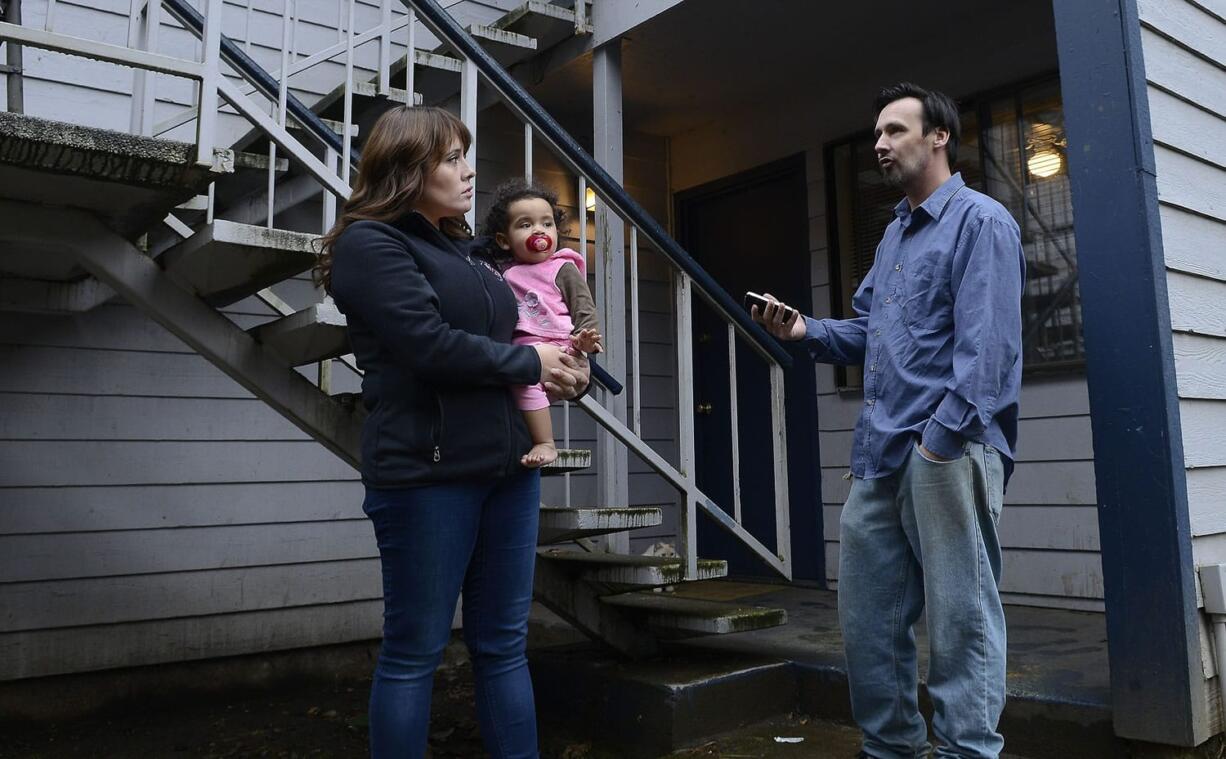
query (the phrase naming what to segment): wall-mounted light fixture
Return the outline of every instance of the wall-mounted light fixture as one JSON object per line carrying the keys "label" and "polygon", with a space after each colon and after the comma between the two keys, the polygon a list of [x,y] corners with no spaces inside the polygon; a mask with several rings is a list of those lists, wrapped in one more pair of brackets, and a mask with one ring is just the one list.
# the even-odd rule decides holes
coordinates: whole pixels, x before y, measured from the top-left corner
{"label": "wall-mounted light fixture", "polygon": [[1026,167],[1031,176],[1040,179],[1046,179],[1064,172],[1065,168],[1064,152],[1067,146],[1067,140],[1062,126],[1044,121],[1037,121],[1030,124],[1026,142]]}
{"label": "wall-mounted light fixture", "polygon": [[588,212],[594,212],[596,207],[596,195],[593,189],[590,186],[586,188],[585,197],[585,207]]}
{"label": "wall-mounted light fixture", "polygon": [[1043,150],[1030,156],[1027,162],[1027,168],[1032,175],[1041,178],[1048,178],[1060,173],[1063,167],[1063,159],[1059,152],[1052,150]]}

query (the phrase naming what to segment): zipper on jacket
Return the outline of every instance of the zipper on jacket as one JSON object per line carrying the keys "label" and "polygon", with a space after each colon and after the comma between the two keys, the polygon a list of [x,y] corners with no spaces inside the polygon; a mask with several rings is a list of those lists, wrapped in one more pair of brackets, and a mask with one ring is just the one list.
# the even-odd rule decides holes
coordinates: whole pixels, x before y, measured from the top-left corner
{"label": "zipper on jacket", "polygon": [[441,443],[445,421],[444,412],[444,408],[439,394],[435,391],[434,395],[437,411],[437,425],[432,429],[433,455],[433,462],[438,464],[441,460]]}

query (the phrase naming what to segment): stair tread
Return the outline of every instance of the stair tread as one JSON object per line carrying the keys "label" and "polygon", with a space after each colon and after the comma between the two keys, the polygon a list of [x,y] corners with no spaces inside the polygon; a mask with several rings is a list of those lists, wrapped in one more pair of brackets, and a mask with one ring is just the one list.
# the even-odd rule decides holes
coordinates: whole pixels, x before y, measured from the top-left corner
{"label": "stair tread", "polygon": [[[683,565],[684,559],[680,557],[666,557],[580,551],[566,551],[558,549],[545,549],[541,555],[552,560],[592,566],[670,567]],[[726,560],[710,559],[698,559],[699,568],[714,568],[727,565]]]}
{"label": "stair tread", "polygon": [[547,521],[554,523],[577,523],[607,521],[618,519],[641,518],[649,519],[654,516],[658,517],[662,515],[661,507],[575,507],[571,508],[542,506],[540,510],[540,518],[543,523]]}
{"label": "stair tread", "polygon": [[294,367],[344,355],[350,352],[345,317],[334,304],[326,302],[312,305],[304,309],[253,328],[249,332],[258,340],[271,348]]}
{"label": "stair tread", "polygon": [[195,234],[164,252],[159,259],[164,269],[179,281],[215,306],[227,305],[255,293],[264,288],[307,270],[315,263],[316,255],[313,245],[316,235],[219,220],[198,229]]}
{"label": "stair tread", "polygon": [[681,597],[671,593],[647,591],[633,591],[628,593],[600,597],[601,603],[646,614],[649,625],[661,631],[696,634],[725,634],[760,629],[785,624],[788,618],[784,609],[741,604],[730,602]]}
{"label": "stair tread", "polygon": [[557,459],[541,468],[542,476],[556,476],[589,468],[591,465],[592,453],[590,449],[569,449],[559,448]]}
{"label": "stair tread", "polygon": [[[554,549],[538,549],[538,555],[545,560],[554,562],[579,576],[584,580],[604,586],[610,590],[619,590],[675,585],[684,581],[684,560],[678,557],[640,556],[640,555]],[[708,580],[726,576],[728,569],[726,560],[699,559],[697,579]]]}

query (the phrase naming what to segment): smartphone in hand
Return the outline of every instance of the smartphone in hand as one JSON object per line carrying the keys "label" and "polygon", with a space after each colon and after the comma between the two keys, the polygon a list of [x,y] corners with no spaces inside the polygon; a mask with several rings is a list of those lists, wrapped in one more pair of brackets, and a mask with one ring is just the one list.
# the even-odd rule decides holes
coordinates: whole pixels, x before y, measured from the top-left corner
{"label": "smartphone in hand", "polygon": [[[747,310],[751,310],[751,307],[756,305],[759,309],[759,314],[764,314],[766,308],[772,302],[765,297],[755,292],[750,291],[745,293],[744,298],[744,305]],[[784,305],[783,317],[785,324],[796,313],[795,309]]]}

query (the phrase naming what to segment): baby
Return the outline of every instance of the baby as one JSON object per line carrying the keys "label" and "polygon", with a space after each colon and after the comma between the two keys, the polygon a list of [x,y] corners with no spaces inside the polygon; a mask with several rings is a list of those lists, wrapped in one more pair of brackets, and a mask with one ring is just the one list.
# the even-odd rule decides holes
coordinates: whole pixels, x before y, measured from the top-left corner
{"label": "baby", "polygon": [[[503,266],[503,276],[515,294],[519,311],[513,342],[523,345],[551,343],[578,355],[602,352],[602,344],[594,302],[586,282],[586,262],[580,254],[568,248],[557,249],[557,237],[566,213],[557,204],[557,193],[516,178],[497,187],[484,226],[485,234],[492,238],[494,256]],[[538,468],[557,459],[548,400],[541,385],[514,387],[519,408],[523,411],[534,446],[520,461],[525,467]]]}

